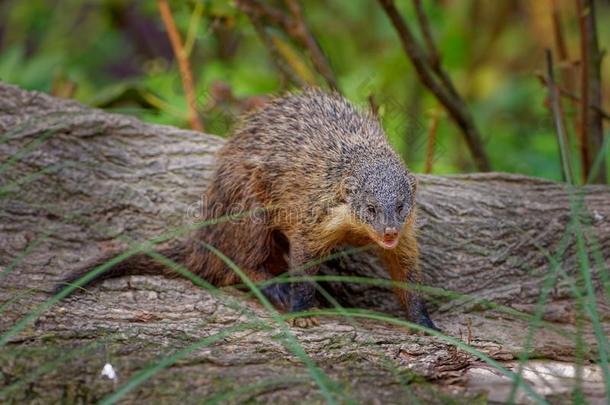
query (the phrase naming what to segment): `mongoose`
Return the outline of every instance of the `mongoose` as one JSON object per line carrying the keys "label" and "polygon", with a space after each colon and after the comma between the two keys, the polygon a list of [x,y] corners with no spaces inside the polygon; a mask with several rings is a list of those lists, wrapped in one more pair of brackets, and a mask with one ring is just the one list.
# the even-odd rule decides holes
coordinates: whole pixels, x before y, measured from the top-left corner
{"label": "mongoose", "polygon": [[[203,227],[194,232],[186,246],[166,253],[173,259],[185,264],[189,270],[218,286],[239,284],[242,280],[201,242],[206,242],[225,254],[255,282],[267,280],[287,271],[294,275],[315,275],[319,267],[306,265],[331,253],[332,249],[343,244],[358,246],[374,244],[393,281],[415,284],[421,282],[418,264],[418,249],[414,229],[416,180],[390,146],[379,122],[370,114],[359,111],[338,94],[309,89],[302,93],[276,98],[245,117],[217,155],[217,168],[204,199],[203,219],[217,218],[243,211],[258,210],[255,214],[234,220]],[[315,286],[310,282],[273,284],[261,290],[277,308],[289,312],[306,310],[314,304]],[[428,315],[422,300],[414,291],[396,288],[395,292],[410,321],[431,328],[436,328]],[[109,270],[102,278],[128,274],[157,273],[160,265],[143,255],[133,257]],[[69,277],[72,282],[92,266]],[[299,326],[308,326],[311,322],[305,319]]]}

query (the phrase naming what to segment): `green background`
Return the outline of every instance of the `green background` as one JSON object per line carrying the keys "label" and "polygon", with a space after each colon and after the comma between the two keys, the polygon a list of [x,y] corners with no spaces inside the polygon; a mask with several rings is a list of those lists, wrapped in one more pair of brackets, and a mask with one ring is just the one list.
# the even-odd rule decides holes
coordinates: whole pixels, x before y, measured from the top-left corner
{"label": "green background", "polygon": [[[188,127],[185,99],[179,74],[155,1],[141,1],[9,0],[0,4],[0,79],[30,89],[52,92],[66,83],[75,84],[74,98],[89,105],[135,115],[146,121]],[[550,114],[546,105],[547,91],[536,75],[545,72],[544,48],[554,45],[549,1],[481,0],[424,1],[443,63],[473,114],[483,137],[494,171],[506,171],[560,180],[561,174],[557,141]],[[432,117],[441,113],[432,173],[443,174],[475,171],[474,165],[460,133],[434,98],[422,85],[400,45],[396,33],[377,2],[370,0],[302,0],[307,22],[328,57],[342,92],[355,103],[367,109],[369,94],[374,96],[390,140],[414,171],[423,171],[428,133]],[[190,57],[195,79],[198,104],[207,132],[227,136],[240,108],[230,103],[214,106],[210,99],[210,89],[220,82],[228,86],[238,99],[286,90],[270,55],[247,18],[231,1],[200,1],[198,15],[195,1],[170,2],[177,25],[184,39],[191,28],[197,27]],[[579,37],[574,2],[560,1],[564,33],[572,61],[579,58]],[[601,23],[610,20],[610,4],[598,1],[598,27],[601,49],[610,46],[610,25]],[[292,48],[296,58],[314,73],[308,56],[280,30],[270,28],[269,32]],[[564,104],[576,170],[579,165],[574,133],[575,106],[567,100]],[[399,8],[412,29],[419,35],[411,1],[398,1]],[[606,95],[610,78],[610,64],[606,56],[602,69]],[[578,68],[559,69],[578,83]]]}

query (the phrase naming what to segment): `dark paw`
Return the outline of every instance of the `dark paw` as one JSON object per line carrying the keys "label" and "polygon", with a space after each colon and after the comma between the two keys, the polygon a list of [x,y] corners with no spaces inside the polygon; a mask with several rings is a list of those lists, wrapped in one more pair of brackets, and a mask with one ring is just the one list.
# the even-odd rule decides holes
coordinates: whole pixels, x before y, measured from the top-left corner
{"label": "dark paw", "polygon": [[276,284],[273,284],[260,290],[276,308],[287,311],[291,308],[291,291],[290,284],[286,283],[280,283]]}
{"label": "dark paw", "polygon": [[409,316],[410,321],[417,324],[437,331],[442,331],[434,323],[429,316],[423,300],[416,298],[412,303],[412,304]]}
{"label": "dark paw", "polygon": [[290,312],[298,312],[305,311],[309,309],[314,306],[315,300],[315,288],[313,284],[309,283],[299,283],[292,285],[291,302]]}
{"label": "dark paw", "polygon": [[437,331],[441,331],[434,323],[430,318],[427,313],[425,313],[421,315],[417,321],[417,324]]}
{"label": "dark paw", "polygon": [[263,293],[275,307],[281,310],[289,312],[299,312],[308,310],[315,304],[315,287],[308,283],[288,284],[290,283],[277,283],[261,289]]}

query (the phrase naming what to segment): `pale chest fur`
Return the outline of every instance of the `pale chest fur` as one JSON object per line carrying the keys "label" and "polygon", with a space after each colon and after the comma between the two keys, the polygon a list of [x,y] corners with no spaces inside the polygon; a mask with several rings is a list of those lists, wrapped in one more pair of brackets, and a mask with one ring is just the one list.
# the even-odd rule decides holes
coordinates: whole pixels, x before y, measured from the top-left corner
{"label": "pale chest fur", "polygon": [[328,214],[320,224],[320,247],[329,250],[338,245],[344,243],[357,246],[367,244],[372,242],[368,235],[372,231],[368,225],[358,220],[352,212],[347,204],[342,204],[329,210]]}

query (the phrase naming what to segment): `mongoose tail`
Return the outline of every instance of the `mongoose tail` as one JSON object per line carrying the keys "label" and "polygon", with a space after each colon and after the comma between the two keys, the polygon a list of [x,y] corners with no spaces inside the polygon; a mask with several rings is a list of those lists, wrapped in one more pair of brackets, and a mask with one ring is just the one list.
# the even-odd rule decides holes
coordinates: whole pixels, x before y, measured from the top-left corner
{"label": "mongoose tail", "polygon": [[[105,280],[130,275],[162,275],[168,277],[174,277],[178,274],[173,270],[145,253],[139,253],[129,257],[110,267],[92,279],[79,286],[81,288],[94,286]],[[60,281],[54,288],[53,294],[56,294],[60,292],[66,287],[74,284],[83,277],[124,253],[124,251],[118,250],[114,250],[99,257],[77,269]],[[178,264],[183,264],[185,255],[183,247],[174,246],[157,250],[157,253]]]}

